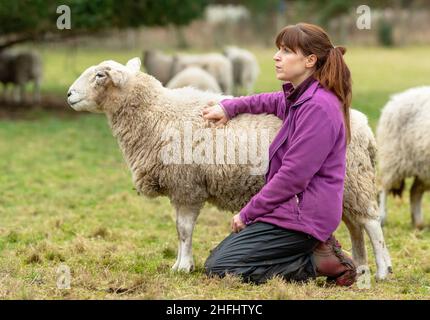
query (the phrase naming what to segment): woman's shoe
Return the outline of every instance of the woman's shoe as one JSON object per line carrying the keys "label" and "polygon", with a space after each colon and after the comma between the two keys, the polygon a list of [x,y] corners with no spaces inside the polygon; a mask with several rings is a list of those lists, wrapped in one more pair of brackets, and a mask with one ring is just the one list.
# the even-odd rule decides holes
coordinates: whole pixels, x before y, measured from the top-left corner
{"label": "woman's shoe", "polygon": [[326,276],[329,282],[334,282],[340,286],[351,286],[356,280],[357,273],[356,272],[356,266],[353,260],[343,252],[340,245],[333,235],[328,240],[319,244],[313,253],[313,259],[315,264],[317,277],[320,276]]}

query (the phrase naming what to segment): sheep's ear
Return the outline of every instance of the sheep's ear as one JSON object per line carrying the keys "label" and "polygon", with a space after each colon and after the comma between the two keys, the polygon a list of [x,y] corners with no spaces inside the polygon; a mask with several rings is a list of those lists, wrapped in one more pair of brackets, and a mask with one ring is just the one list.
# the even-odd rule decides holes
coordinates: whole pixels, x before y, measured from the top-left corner
{"label": "sheep's ear", "polygon": [[127,80],[127,75],[125,71],[116,69],[112,69],[108,71],[107,72],[107,73],[111,79],[114,86],[119,87],[123,86]]}
{"label": "sheep's ear", "polygon": [[141,61],[139,57],[134,57],[136,58],[131,59],[127,62],[126,66],[131,72],[136,73],[140,71],[141,65]]}

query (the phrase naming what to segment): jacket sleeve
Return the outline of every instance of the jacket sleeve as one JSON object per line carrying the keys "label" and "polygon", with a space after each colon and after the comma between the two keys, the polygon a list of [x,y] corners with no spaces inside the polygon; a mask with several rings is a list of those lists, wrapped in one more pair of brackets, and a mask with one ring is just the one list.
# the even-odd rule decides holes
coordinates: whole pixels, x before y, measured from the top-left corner
{"label": "jacket sleeve", "polygon": [[328,115],[322,106],[314,104],[302,109],[297,116],[296,125],[296,129],[291,137],[289,147],[282,160],[282,165],[278,171],[266,185],[256,194],[240,212],[241,219],[245,224],[249,224],[258,217],[271,212],[276,208],[297,194],[304,191],[312,178],[319,170],[335,144],[340,128],[335,128],[333,121]]}
{"label": "jacket sleeve", "polygon": [[282,119],[284,119],[285,107],[286,109],[284,91],[279,91],[277,92],[268,93],[264,93],[248,96],[238,97],[230,99],[226,99],[222,100],[219,104],[224,110],[228,118],[230,119],[241,113],[250,113],[254,114],[267,113],[273,114]]}

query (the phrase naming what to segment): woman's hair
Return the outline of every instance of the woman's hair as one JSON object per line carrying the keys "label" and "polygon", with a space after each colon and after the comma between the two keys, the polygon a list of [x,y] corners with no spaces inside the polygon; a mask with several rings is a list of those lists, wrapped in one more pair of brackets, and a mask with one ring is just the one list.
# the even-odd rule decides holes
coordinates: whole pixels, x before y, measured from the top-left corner
{"label": "woman's hair", "polygon": [[351,140],[350,123],[350,107],[352,95],[352,83],[350,71],[343,58],[346,51],[346,47],[334,47],[331,42],[327,33],[321,28],[315,25],[304,23],[298,23],[300,24],[285,26],[276,37],[276,45],[279,49],[282,45],[295,52],[300,51],[305,57],[314,53],[317,57],[316,69],[313,75],[315,79],[319,81],[322,86],[331,91],[338,97],[342,104],[342,108],[346,132],[347,143]]}

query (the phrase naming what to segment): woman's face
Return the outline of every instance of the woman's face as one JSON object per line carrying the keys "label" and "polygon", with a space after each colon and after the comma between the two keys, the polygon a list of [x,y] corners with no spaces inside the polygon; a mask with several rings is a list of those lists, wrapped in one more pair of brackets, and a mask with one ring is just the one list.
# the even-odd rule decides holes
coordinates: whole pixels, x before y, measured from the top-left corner
{"label": "woman's face", "polygon": [[284,46],[281,46],[274,56],[276,76],[278,80],[285,81],[289,81],[295,84],[299,83],[312,73],[312,69],[316,62],[310,61],[310,56],[312,60],[317,58],[313,55],[306,57],[297,49],[297,53]]}

